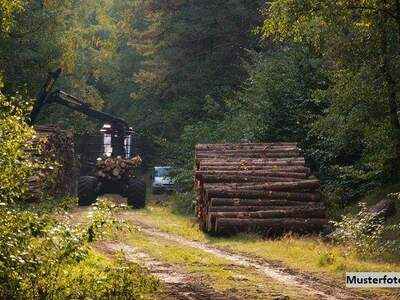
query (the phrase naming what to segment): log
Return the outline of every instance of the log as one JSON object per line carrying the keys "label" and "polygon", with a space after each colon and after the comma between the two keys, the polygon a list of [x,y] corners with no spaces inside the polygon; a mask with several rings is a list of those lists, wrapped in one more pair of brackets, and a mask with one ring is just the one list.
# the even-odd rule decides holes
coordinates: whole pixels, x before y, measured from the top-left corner
{"label": "log", "polygon": [[301,180],[302,179],[295,178],[275,177],[253,176],[233,176],[229,175],[225,176],[211,175],[204,175],[206,176],[202,176],[202,182],[209,183],[231,183],[252,182],[292,182]]}
{"label": "log", "polygon": [[285,232],[306,233],[317,232],[321,231],[324,225],[328,224],[328,219],[301,219],[297,218],[279,219],[247,219],[225,218],[218,218],[215,226],[218,233],[230,234],[240,232],[252,232],[256,231],[264,233],[266,235],[274,235],[281,234]]}
{"label": "log", "polygon": [[368,212],[372,213],[378,218],[385,220],[389,217],[394,216],[396,213],[396,207],[395,202],[391,199],[383,199],[373,206],[368,208]]}
{"label": "log", "polygon": [[221,162],[242,163],[254,163],[271,162],[294,161],[298,161],[305,162],[305,160],[303,157],[291,158],[255,158],[257,159],[245,158],[225,157],[220,157],[216,158],[204,159],[198,160],[205,164],[210,163]]}
{"label": "log", "polygon": [[210,203],[211,207],[222,206],[234,207],[237,206],[289,206],[287,207],[297,206],[318,207],[322,206],[322,202],[303,202],[286,200],[266,199],[244,199],[236,198],[232,199],[226,198],[211,198]]}
{"label": "log", "polygon": [[324,219],[326,216],[325,212],[325,208],[315,208],[299,207],[295,209],[291,208],[281,208],[280,209],[250,212],[211,212],[208,214],[207,229],[208,231],[212,231],[216,230],[215,224],[217,219],[221,218],[250,219],[266,219],[289,218],[305,218],[303,219],[315,218]]}
{"label": "log", "polygon": [[[242,212],[249,212],[266,211],[281,210],[285,208],[286,207],[280,206],[275,206],[271,205],[261,206],[249,206],[251,205],[245,206],[212,206],[208,207],[208,209],[207,213],[216,212],[237,212],[235,213]],[[302,206],[291,207],[287,207],[288,209],[297,208],[309,208],[311,207],[304,205],[300,205]]]}
{"label": "log", "polygon": [[107,180],[116,181],[122,179],[126,180],[134,176],[135,169],[140,165],[142,161],[139,156],[133,158],[129,160],[125,159],[120,156],[114,158],[108,158],[104,160],[100,159],[97,162],[96,167],[96,171],[98,176]]}
{"label": "log", "polygon": [[261,148],[263,149],[266,148],[270,148],[291,147],[297,147],[297,143],[245,143],[241,144],[198,144],[194,147],[196,151],[202,150],[223,149],[251,149],[249,150]]}
{"label": "log", "polygon": [[304,173],[305,173],[308,177],[310,173],[310,169],[305,167],[297,166],[204,166],[200,166],[200,171],[217,171],[221,172],[226,171],[258,171],[281,172]]}
{"label": "log", "polygon": [[197,179],[202,180],[203,176],[252,176],[275,177],[292,178],[299,179],[305,179],[308,177],[306,173],[288,172],[276,172],[269,170],[246,170],[248,171],[235,170],[221,171],[212,170],[208,171],[195,171],[195,175]]}
{"label": "log", "polygon": [[[283,152],[275,153],[249,153],[245,154],[235,153],[224,154],[224,157],[235,157],[256,158],[292,158],[299,157],[299,152],[295,151],[290,151],[292,152],[287,152],[281,153]],[[196,155],[196,159],[201,159],[201,158],[205,159],[207,158],[208,159],[217,157],[221,156],[220,154],[216,153],[208,153],[204,152],[206,153],[197,153]]]}
{"label": "log", "polygon": [[319,189],[320,185],[319,180],[301,180],[293,182],[273,182],[261,183],[257,182],[241,183],[216,183],[204,184],[204,188],[209,189],[216,189],[229,191],[236,190],[251,190],[280,191],[285,191],[308,190],[314,190]]}
{"label": "log", "polygon": [[227,166],[237,167],[246,166],[266,166],[264,167],[273,166],[299,166],[303,167],[305,166],[305,162],[303,161],[291,160],[283,160],[279,161],[274,161],[270,162],[266,161],[254,162],[246,161],[248,162],[221,162],[223,161],[210,162],[200,161],[199,167],[200,166],[207,167],[218,166],[222,167]]}
{"label": "log", "polygon": [[277,148],[253,149],[250,151],[247,149],[219,149],[207,150],[201,151],[203,150],[197,150],[196,152],[196,156],[204,154],[209,154],[216,155],[224,157],[224,156],[233,155],[233,156],[240,155],[256,154],[275,153],[295,153],[300,154],[300,150],[298,148],[294,147],[286,147],[284,148]]}
{"label": "log", "polygon": [[261,190],[257,191],[249,190],[237,190],[215,189],[210,189],[205,192],[207,199],[216,198],[241,198],[258,199],[256,198],[265,199],[282,199],[298,201],[303,201],[316,202],[320,200],[320,192],[291,192],[271,191]]}

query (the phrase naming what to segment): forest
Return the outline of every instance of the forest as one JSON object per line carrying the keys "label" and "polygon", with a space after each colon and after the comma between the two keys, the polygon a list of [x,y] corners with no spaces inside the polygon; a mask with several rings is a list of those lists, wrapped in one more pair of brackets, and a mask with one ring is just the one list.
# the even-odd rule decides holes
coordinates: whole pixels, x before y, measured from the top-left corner
{"label": "forest", "polygon": [[[82,99],[93,108],[123,118],[141,137],[144,166],[148,168],[158,165],[174,166],[177,191],[168,197],[169,204],[151,206],[134,218],[154,225],[167,210],[171,215],[164,220],[190,227],[188,220],[194,217],[193,169],[196,144],[255,143],[298,143],[304,154],[306,164],[320,181],[322,198],[330,219],[337,229],[335,239],[326,246],[320,237],[284,237],[277,241],[266,241],[271,257],[292,268],[318,273],[328,270],[341,280],[345,271],[400,271],[400,214],[395,212],[385,220],[368,214],[368,207],[386,198],[398,209],[400,187],[400,0],[291,0],[255,1],[237,0],[216,1],[204,0],[0,0],[0,299],[144,299],[181,299],[170,293],[162,281],[139,262],[127,260],[123,254],[112,258],[97,251],[93,245],[124,231],[137,231],[118,214],[126,214],[126,208],[103,199],[98,201],[86,221],[78,224],[66,212],[75,210],[76,198],[53,199],[43,191],[40,202],[33,205],[23,200],[29,191],[29,180],[33,175],[46,178],[46,170],[59,167],[50,159],[37,158],[32,151],[35,129],[29,123],[29,114],[48,71],[60,68],[64,71],[56,85]],[[84,115],[56,105],[49,105],[39,114],[38,125],[52,124],[73,132],[75,143],[84,135],[98,133],[102,124]],[[229,245],[229,239],[211,242],[214,246],[257,256],[262,249],[263,238],[250,235]],[[302,251],[283,257],[273,255],[282,244],[293,248],[315,248],[318,267],[301,266],[314,263],[290,263],[295,255],[314,256]],[[257,298],[236,282],[238,293],[214,287],[229,299]],[[305,299],[279,287],[267,287],[289,296],[260,295],[261,299]],[[149,235],[141,245],[140,233],[130,240],[142,251],[152,251]],[[398,299],[398,290],[378,292],[380,299]],[[240,252],[245,240],[256,248]],[[367,291],[359,299],[379,299]],[[218,274],[210,270],[205,271],[208,277]],[[199,239],[197,232],[185,238]],[[175,232],[161,226],[171,235],[185,230]],[[213,299],[218,297],[204,295],[202,299]],[[315,299],[324,299],[321,295],[315,294]],[[101,274],[99,281],[94,273]]]}

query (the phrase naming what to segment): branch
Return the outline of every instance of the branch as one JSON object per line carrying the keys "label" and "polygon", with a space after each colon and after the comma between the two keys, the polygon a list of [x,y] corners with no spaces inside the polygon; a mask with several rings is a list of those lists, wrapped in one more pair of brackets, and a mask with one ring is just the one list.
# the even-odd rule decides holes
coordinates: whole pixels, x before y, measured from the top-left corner
{"label": "branch", "polygon": [[393,18],[398,21],[400,21],[400,16],[394,14],[388,10],[370,6],[347,6],[348,9],[365,10],[371,10],[379,12],[382,12]]}

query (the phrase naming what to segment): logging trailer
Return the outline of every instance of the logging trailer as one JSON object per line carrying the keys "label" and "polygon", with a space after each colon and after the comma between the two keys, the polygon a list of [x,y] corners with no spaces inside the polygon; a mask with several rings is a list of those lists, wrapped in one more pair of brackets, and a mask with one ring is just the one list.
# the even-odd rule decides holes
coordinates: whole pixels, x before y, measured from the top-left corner
{"label": "logging trailer", "polygon": [[[131,141],[134,132],[124,120],[103,112],[96,110],[82,100],[60,90],[52,90],[61,73],[61,68],[49,73],[47,80],[37,95],[30,117],[30,125],[35,124],[38,116],[43,107],[49,104],[55,103],[84,114],[90,117],[105,122],[101,131],[109,137],[110,143],[107,152],[104,156],[109,156],[108,162],[119,162],[123,165],[129,165],[129,161],[132,157],[132,153],[129,148],[129,141]],[[108,193],[120,195],[127,198],[128,205],[134,208],[143,208],[145,204],[146,189],[144,180],[135,176],[115,176],[112,181],[109,177],[103,176],[99,176],[97,171],[94,176],[80,176],[78,184],[78,189],[79,205],[84,206],[88,206],[95,202],[98,196]],[[88,147],[92,147],[89,143]]]}

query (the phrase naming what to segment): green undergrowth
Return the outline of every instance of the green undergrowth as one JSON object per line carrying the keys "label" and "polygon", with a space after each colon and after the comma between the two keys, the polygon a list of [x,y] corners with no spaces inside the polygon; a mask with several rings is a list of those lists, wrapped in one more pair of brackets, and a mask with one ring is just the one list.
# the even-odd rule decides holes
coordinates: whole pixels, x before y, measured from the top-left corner
{"label": "green undergrowth", "polygon": [[57,282],[59,293],[56,299],[153,299],[152,294],[158,289],[159,285],[158,279],[150,275],[138,265],[127,261],[122,255],[117,256],[113,259],[111,259],[91,249],[86,259],[74,265],[67,266],[60,271],[60,275]]}

